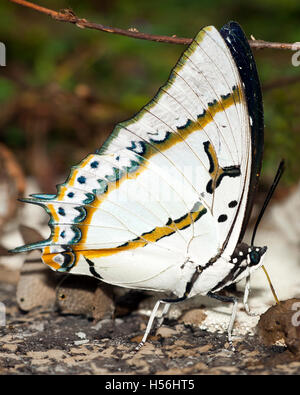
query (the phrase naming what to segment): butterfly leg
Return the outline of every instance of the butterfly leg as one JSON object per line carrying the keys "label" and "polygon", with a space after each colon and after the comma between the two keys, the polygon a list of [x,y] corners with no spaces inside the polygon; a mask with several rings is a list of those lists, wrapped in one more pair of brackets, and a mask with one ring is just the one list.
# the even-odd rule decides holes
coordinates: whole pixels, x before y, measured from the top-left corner
{"label": "butterfly leg", "polygon": [[163,302],[162,300],[158,300],[155,305],[152,311],[143,337],[142,340],[136,348],[136,352],[137,351],[144,345],[151,330],[153,323],[155,317],[158,309],[161,302]]}
{"label": "butterfly leg", "polygon": [[153,323],[155,317],[160,304],[160,303],[164,303],[165,305],[164,309],[163,310],[162,315],[159,320],[159,325],[161,325],[163,321],[165,315],[168,311],[170,307],[171,303],[177,303],[182,301],[186,299],[186,295],[182,297],[177,299],[162,299],[157,301],[152,311],[143,337],[142,340],[136,348],[135,350],[137,351],[144,345],[151,330]]}
{"label": "butterfly leg", "polygon": [[243,303],[246,311],[248,315],[253,316],[257,316],[258,314],[254,312],[251,312],[250,309],[248,302],[249,295],[250,291],[250,275],[246,277],[245,291],[244,292]]}
{"label": "butterfly leg", "polygon": [[159,328],[163,323],[164,319],[170,308],[171,304],[172,303],[169,303],[165,302],[165,305],[161,315],[162,316],[158,318],[158,324],[157,324]]}
{"label": "butterfly leg", "polygon": [[208,292],[207,295],[208,296],[224,302],[229,302],[233,303],[233,305],[231,317],[229,323],[227,333],[228,331],[228,340],[231,347],[234,352],[235,350],[234,346],[233,348],[232,339],[232,331],[237,311],[238,303],[238,299],[234,297],[221,295],[210,292]]}

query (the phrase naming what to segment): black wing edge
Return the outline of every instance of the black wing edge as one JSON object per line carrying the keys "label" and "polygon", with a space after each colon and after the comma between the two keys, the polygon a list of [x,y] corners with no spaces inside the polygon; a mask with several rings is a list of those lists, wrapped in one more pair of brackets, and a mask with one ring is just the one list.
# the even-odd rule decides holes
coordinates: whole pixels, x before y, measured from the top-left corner
{"label": "black wing edge", "polygon": [[257,190],[262,163],[264,143],[264,121],[263,112],[262,93],[257,70],[255,60],[247,39],[241,27],[237,22],[231,21],[221,28],[220,33],[229,49],[239,71],[241,79],[244,84],[244,90],[247,103],[249,116],[252,117],[251,134],[252,156],[251,171],[249,188],[245,213],[238,242],[242,241],[248,224],[252,209],[255,195]]}

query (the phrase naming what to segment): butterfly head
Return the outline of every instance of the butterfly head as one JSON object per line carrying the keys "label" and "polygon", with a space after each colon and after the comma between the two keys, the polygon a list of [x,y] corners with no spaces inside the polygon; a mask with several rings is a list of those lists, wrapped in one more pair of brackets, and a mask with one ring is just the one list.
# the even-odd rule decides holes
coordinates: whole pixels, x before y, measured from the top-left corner
{"label": "butterfly head", "polygon": [[236,282],[243,278],[243,277],[247,276],[262,265],[265,254],[267,250],[267,247],[262,247],[250,246],[245,243],[239,243],[236,248],[230,260],[233,265],[234,263],[233,276],[233,281]]}
{"label": "butterfly head", "polygon": [[248,252],[247,257],[248,266],[252,267],[253,266],[261,265],[265,254],[267,250],[267,248],[266,246],[262,247],[256,247],[252,246],[248,248]]}

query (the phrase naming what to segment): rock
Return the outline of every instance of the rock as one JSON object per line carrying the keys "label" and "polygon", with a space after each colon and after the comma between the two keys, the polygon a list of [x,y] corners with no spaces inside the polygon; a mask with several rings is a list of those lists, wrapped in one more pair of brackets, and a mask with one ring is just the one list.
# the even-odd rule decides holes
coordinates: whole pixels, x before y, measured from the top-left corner
{"label": "rock", "polygon": [[43,263],[40,258],[40,252],[35,251],[29,254],[21,269],[16,293],[18,306],[24,311],[30,311],[35,308],[39,307],[52,310],[58,308],[62,314],[84,315],[97,321],[106,317],[111,317],[114,311],[114,305],[112,287],[101,282],[93,278],[85,276],[65,276],[50,270],[48,266]]}
{"label": "rock", "polygon": [[189,324],[193,325],[198,326],[204,321],[207,316],[203,309],[192,309],[188,311],[183,313],[181,317],[177,320],[180,322],[182,322],[185,324]]}
{"label": "rock", "polygon": [[94,296],[92,310],[92,314],[95,321],[98,321],[106,317],[112,317],[115,310],[114,300],[113,289],[112,287],[104,283],[99,283],[94,293]]}
{"label": "rock", "polygon": [[62,314],[73,314],[84,315],[88,317],[93,318],[98,321],[106,316],[110,316],[111,317],[114,311],[114,307],[112,287],[105,284],[93,278],[85,276],[70,276],[65,279],[57,289],[56,296],[56,303],[59,309]]}
{"label": "rock", "polygon": [[300,357],[300,298],[293,298],[282,302],[278,305],[273,306],[266,311],[260,318],[257,329],[261,341],[266,345],[272,345],[282,339],[290,352],[295,356]]}
{"label": "rock", "polygon": [[53,272],[38,258],[36,258],[38,252],[34,251],[33,253],[29,254],[21,269],[19,281],[17,285],[17,289],[16,293],[18,306],[25,311],[29,311],[36,307],[41,307],[53,309],[55,304],[56,297],[55,288],[58,282],[58,278],[57,273]]}

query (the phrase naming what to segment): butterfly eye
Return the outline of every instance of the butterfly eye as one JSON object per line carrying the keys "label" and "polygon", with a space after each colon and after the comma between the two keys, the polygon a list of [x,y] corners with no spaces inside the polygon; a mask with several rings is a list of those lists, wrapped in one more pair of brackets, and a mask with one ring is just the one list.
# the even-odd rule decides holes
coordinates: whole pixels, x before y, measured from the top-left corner
{"label": "butterfly eye", "polygon": [[250,257],[251,263],[255,265],[259,263],[260,259],[260,255],[259,253],[255,251],[251,251],[250,253]]}

